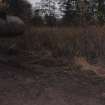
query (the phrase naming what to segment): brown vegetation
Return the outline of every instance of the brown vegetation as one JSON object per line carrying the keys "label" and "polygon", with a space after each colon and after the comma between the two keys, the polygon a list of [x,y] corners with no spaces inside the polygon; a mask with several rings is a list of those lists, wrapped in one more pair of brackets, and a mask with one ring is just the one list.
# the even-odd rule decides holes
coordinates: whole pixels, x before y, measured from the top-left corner
{"label": "brown vegetation", "polygon": [[84,27],[52,27],[54,28],[46,27],[31,27],[30,32],[26,33],[23,37],[19,42],[20,43],[20,47],[31,51],[34,52],[45,50],[49,51],[53,54],[52,55],[57,57],[58,56],[72,57],[77,56],[83,56],[87,58],[89,60],[93,60],[100,59],[100,58],[104,60],[105,54],[105,30],[104,32],[105,27],[95,26],[86,26]]}

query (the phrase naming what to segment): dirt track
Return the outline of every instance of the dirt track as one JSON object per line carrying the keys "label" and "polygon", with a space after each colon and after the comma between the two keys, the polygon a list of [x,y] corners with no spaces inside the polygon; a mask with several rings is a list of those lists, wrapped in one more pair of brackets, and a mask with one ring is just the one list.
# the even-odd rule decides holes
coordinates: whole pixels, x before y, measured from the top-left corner
{"label": "dirt track", "polygon": [[[89,76],[84,76],[84,74],[77,72],[70,71],[70,72],[65,71],[64,68],[60,67],[42,67],[38,66],[30,72],[21,68],[14,67],[4,64],[0,64],[0,105],[105,105],[105,84],[104,80],[93,76],[87,77]],[[47,72],[50,71],[52,72]]]}

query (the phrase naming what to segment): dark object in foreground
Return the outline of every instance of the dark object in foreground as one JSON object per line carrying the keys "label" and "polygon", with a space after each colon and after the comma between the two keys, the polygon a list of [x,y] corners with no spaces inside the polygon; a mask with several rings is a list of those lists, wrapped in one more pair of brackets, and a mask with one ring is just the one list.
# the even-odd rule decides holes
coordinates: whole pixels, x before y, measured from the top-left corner
{"label": "dark object in foreground", "polygon": [[24,35],[23,34],[25,30],[25,25],[23,21],[18,17],[14,16],[7,16],[7,18],[5,19],[0,18],[0,37],[15,37],[20,35]]}

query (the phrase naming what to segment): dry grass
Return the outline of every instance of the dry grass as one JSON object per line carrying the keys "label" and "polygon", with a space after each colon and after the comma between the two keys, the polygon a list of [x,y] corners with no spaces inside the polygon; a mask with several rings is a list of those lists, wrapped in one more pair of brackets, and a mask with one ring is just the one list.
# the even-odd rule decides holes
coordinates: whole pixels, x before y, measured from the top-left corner
{"label": "dry grass", "polygon": [[28,33],[25,34],[22,39],[19,43],[20,43],[21,48],[27,49],[35,52],[45,50],[51,51],[53,56],[64,56],[69,57],[80,56],[84,56],[89,59],[91,60],[101,58],[103,59],[105,56],[105,27],[95,26],[87,26],[83,27],[51,27],[53,28],[45,27],[31,27],[30,33],[28,30]]}

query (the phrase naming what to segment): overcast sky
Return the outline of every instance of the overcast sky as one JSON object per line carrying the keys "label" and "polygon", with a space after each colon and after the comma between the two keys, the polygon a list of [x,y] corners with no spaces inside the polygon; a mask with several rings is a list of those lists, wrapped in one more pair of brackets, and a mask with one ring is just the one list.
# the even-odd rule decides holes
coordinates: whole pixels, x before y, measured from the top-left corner
{"label": "overcast sky", "polygon": [[34,5],[36,3],[34,2],[39,2],[41,0],[28,0],[30,3]]}

